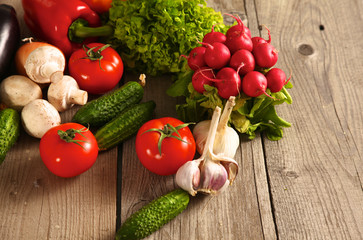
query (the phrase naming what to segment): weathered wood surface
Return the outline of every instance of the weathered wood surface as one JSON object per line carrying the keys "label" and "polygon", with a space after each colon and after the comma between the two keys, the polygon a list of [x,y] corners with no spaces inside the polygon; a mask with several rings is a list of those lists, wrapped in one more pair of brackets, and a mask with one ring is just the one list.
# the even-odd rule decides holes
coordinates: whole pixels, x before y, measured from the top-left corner
{"label": "weathered wood surface", "polygon": [[[262,135],[251,141],[242,136],[236,159],[240,165],[240,171],[233,185],[224,193],[216,197],[198,196],[192,199],[187,210],[147,239],[231,239],[363,239],[363,151],[363,110],[362,103],[363,47],[363,36],[362,19],[363,5],[362,1],[344,0],[332,4],[328,1],[236,1],[212,0],[207,5],[226,12],[236,11],[246,15],[253,36],[261,35],[266,38],[266,31],[257,29],[260,24],[266,24],[272,32],[272,43],[279,51],[279,60],[277,65],[287,71],[292,70],[294,87],[290,92],[295,102],[291,105],[281,105],[277,109],[280,115],[293,124],[291,128],[285,130],[283,139],[277,142],[271,142]],[[9,153],[5,161],[0,167],[0,239],[112,239],[117,228],[132,213],[148,202],[176,187],[173,176],[163,177],[151,173],[142,167],[135,154],[133,137],[117,149],[102,153],[91,170],[74,179],[61,179],[51,174],[42,163],[38,150],[39,141],[22,133],[20,140]],[[175,116],[174,106],[178,100],[169,97],[164,93],[170,82],[166,76],[160,78],[148,78],[144,100],[154,99],[157,103],[156,117]],[[19,20],[22,14],[20,0],[0,0],[17,7]],[[62,115],[65,122],[73,115],[72,111]],[[22,22],[23,36],[30,34]],[[137,76],[127,74],[125,80],[134,80]]]}

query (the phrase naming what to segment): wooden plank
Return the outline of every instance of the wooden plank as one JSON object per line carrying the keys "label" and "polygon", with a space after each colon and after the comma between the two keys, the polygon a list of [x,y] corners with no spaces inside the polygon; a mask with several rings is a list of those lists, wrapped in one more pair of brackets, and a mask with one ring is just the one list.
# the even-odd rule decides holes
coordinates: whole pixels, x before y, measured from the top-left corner
{"label": "wooden plank", "polygon": [[294,100],[293,105],[279,107],[279,113],[293,123],[293,127],[286,130],[284,138],[279,142],[264,141],[266,160],[276,221],[279,239],[363,239],[363,222],[362,163],[362,103],[363,98],[359,89],[363,89],[361,78],[363,71],[363,61],[360,55],[363,49],[362,38],[362,29],[353,27],[352,23],[361,22],[362,16],[362,4],[352,1],[342,1],[333,5],[326,1],[255,1],[258,21],[265,24],[271,29],[272,43],[280,52],[278,65],[288,72],[290,67],[293,74],[292,82],[295,87],[290,91]]}
{"label": "wooden plank", "polygon": [[[0,239],[113,239],[116,227],[116,174],[117,148],[100,154],[94,166],[87,172],[77,177],[69,179],[62,179],[52,174],[44,165],[39,154],[39,140],[31,137],[22,131],[19,140],[8,154],[4,162],[0,167]],[[23,37],[31,36],[22,19],[23,12],[21,6],[21,0],[4,0],[0,3],[6,3],[14,6],[17,11]],[[61,114],[63,122],[69,121],[77,108]]]}
{"label": "wooden plank", "polygon": [[[263,146],[261,137],[259,134],[251,143],[248,149],[251,153],[253,158],[254,172],[254,177],[256,184],[256,191],[262,227],[263,231],[263,235],[265,240],[272,239],[277,239],[276,227],[274,219],[269,186],[268,179],[266,171],[266,165]],[[257,17],[257,12],[254,1],[246,1],[245,5],[246,9],[246,16],[248,20],[247,25],[249,28],[253,37],[255,36],[266,37],[264,33],[263,35],[260,30],[260,24]]]}

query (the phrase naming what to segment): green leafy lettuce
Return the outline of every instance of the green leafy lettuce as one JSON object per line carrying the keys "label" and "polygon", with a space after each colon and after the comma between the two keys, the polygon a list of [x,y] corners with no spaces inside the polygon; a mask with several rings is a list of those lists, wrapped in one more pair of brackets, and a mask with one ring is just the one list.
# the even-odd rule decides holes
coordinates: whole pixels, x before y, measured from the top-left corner
{"label": "green leafy lettuce", "polygon": [[216,27],[216,31],[222,31],[225,26],[223,23],[223,18],[220,12],[216,12],[213,8],[206,7],[206,2],[201,0],[129,0],[125,1],[113,1],[109,13],[109,24],[115,28],[113,36],[108,41],[120,54],[127,68],[138,73],[145,73],[149,75],[160,75],[166,73],[178,73],[183,68],[187,61],[180,61],[181,54],[187,55],[194,47],[198,46],[197,39],[201,40],[206,33],[210,32],[213,25],[219,23]]}
{"label": "green leafy lettuce", "polygon": [[[272,98],[262,95],[255,98],[248,97],[242,93],[236,97],[236,104],[233,109],[229,123],[238,131],[247,135],[251,139],[255,138],[257,132],[263,131],[269,140],[280,140],[283,136],[283,127],[291,127],[291,124],[278,116],[275,106],[283,103],[292,104],[292,99],[287,89],[293,87],[290,81],[280,92],[274,93],[267,92],[272,96]],[[206,92],[202,94],[195,91],[190,80],[194,71],[188,70],[179,74],[176,80],[171,87],[167,90],[167,94],[174,97],[185,97],[185,103],[176,106],[178,117],[185,122],[198,122],[210,118],[212,113],[216,106],[223,108],[225,104],[226,100],[219,97],[217,89],[211,86],[205,85]]]}

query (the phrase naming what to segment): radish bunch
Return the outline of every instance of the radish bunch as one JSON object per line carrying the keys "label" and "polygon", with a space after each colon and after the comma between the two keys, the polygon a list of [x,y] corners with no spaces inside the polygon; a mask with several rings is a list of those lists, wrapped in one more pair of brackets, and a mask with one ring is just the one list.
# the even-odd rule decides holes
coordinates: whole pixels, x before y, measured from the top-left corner
{"label": "radish bunch", "polygon": [[[268,40],[258,37],[252,37],[249,29],[245,26],[240,18],[230,15],[237,21],[237,25],[232,26],[225,34],[215,31],[213,26],[211,31],[205,35],[202,42],[198,42],[202,45],[193,49],[186,57],[188,61],[188,65],[194,72],[192,79],[192,85],[197,92],[202,93],[205,91],[204,85],[206,84],[217,88],[220,97],[227,99],[231,96],[237,96],[242,92],[250,97],[257,97],[263,94],[270,96],[266,93],[267,87],[272,92],[279,92],[290,79],[286,79],[286,75],[282,69],[272,67],[276,64],[278,57],[278,52],[271,43],[271,37],[269,29],[266,27],[269,36]],[[262,72],[257,69],[269,69],[266,74],[266,70]]]}

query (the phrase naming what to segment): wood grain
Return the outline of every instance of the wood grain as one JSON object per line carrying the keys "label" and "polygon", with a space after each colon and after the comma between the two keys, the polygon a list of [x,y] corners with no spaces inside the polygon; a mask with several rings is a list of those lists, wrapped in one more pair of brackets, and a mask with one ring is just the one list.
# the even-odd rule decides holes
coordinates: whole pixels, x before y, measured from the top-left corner
{"label": "wood grain", "polygon": [[360,40],[363,32],[352,29],[352,23],[362,21],[361,6],[352,1],[342,1],[337,5],[332,5],[325,1],[279,1],[279,3],[262,1],[256,1],[256,10],[259,23],[265,23],[271,30],[272,42],[280,52],[279,65],[287,71],[291,68],[294,87],[291,91],[294,101],[293,105],[279,107],[280,114],[293,123],[293,127],[287,130],[283,139],[277,142],[264,141],[264,149],[278,237],[282,239],[362,239],[363,209],[362,178],[362,109],[362,95],[356,90],[362,87],[362,81],[359,80],[363,70],[362,65],[363,61],[360,55],[363,45]]}

